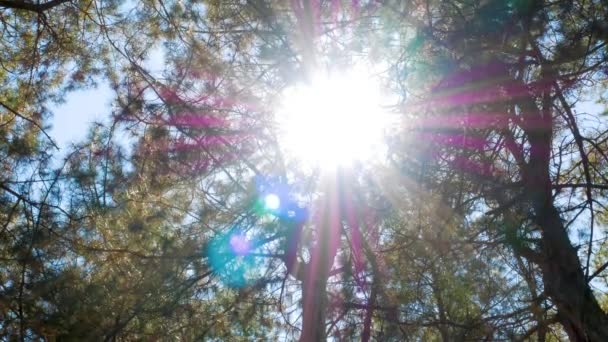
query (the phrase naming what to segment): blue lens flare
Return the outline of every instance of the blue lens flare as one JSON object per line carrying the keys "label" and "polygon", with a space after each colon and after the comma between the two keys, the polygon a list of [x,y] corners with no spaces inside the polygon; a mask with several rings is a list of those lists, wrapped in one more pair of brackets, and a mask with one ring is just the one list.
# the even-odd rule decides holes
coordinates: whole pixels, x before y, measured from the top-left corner
{"label": "blue lens flare", "polygon": [[260,272],[259,261],[251,255],[254,248],[254,241],[248,238],[243,232],[233,231],[226,234],[221,234],[211,240],[207,248],[206,253],[211,267],[215,273],[225,285],[238,288],[245,286],[261,276]]}
{"label": "blue lens flare", "polygon": [[[256,228],[254,223],[245,230],[238,226],[233,227],[226,232],[218,234],[209,241],[205,253],[210,267],[223,284],[230,287],[240,288],[248,285],[264,276],[265,269],[262,265],[268,265],[268,253],[260,252],[269,241],[263,242],[269,233],[265,228],[274,227],[280,229],[285,229],[285,225],[301,224],[308,220],[309,214],[307,209],[302,207],[290,196],[290,187],[276,179],[270,178],[256,177],[255,182],[256,186],[251,209],[252,213],[258,217],[273,217],[273,224],[268,225],[269,220],[261,220],[261,226]],[[253,237],[257,235],[261,237],[258,239]]]}

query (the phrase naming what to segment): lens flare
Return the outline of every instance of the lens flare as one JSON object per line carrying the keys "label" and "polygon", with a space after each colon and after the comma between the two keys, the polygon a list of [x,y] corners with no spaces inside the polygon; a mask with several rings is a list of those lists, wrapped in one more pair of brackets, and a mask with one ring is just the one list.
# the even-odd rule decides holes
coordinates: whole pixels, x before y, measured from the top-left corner
{"label": "lens flare", "polygon": [[269,194],[265,196],[264,200],[265,208],[269,210],[278,210],[280,207],[281,202],[279,196],[275,194]]}
{"label": "lens flare", "polygon": [[251,255],[255,247],[255,242],[244,233],[237,231],[233,231],[223,234],[221,234],[211,240],[206,250],[206,255],[211,266],[214,272],[225,285],[232,287],[241,287],[245,286],[261,276],[261,271],[259,266],[260,262]]}
{"label": "lens flare", "polygon": [[238,256],[245,256],[249,253],[251,249],[251,245],[249,239],[248,241],[247,237],[241,234],[237,234],[230,237],[230,245],[231,247],[233,252]]}

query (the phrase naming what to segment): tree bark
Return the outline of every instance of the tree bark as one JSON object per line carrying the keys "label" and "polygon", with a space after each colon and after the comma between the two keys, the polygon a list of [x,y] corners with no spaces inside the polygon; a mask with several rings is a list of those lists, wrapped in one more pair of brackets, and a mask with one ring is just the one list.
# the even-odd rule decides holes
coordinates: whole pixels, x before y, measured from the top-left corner
{"label": "tree bark", "polygon": [[[576,249],[573,247],[559,212],[554,204],[550,168],[554,121],[553,120],[551,90],[547,89],[540,95],[541,107],[537,107],[537,102],[533,96],[521,98],[519,104],[523,114],[524,122],[522,127],[528,138],[530,145],[530,160],[521,171],[525,186],[524,191],[533,210],[533,220],[541,231],[540,259],[531,261],[538,263],[541,270],[545,293],[557,307],[559,321],[566,331],[571,341],[608,341],[608,317],[599,306],[585,277]],[[542,79],[552,79],[554,73],[543,66],[541,73]]]}
{"label": "tree bark", "polygon": [[576,251],[571,244],[558,212],[552,204],[546,204],[536,216],[537,223],[543,230],[542,246],[543,260],[540,265],[546,294],[550,297],[557,307],[559,320],[566,331],[571,341],[608,341],[608,317],[598,304],[589,285],[586,280]]}
{"label": "tree bark", "polygon": [[[547,109],[542,115],[537,115],[537,122],[541,123],[540,128],[526,128],[530,142],[530,161],[524,173],[525,182],[527,186],[526,191],[534,212],[534,221],[540,227],[542,234],[540,250],[541,254],[538,262],[542,272],[545,294],[557,305],[558,319],[566,331],[571,341],[608,341],[608,317],[598,304],[586,279],[576,250],[572,245],[560,215],[553,202],[551,179],[549,173],[549,166],[552,132],[552,118]],[[549,101],[544,99],[547,103],[545,109],[549,108]]]}
{"label": "tree bark", "polygon": [[326,314],[328,306],[327,289],[327,284],[340,241],[341,231],[341,221],[338,192],[333,190],[327,190],[327,195],[317,227],[316,243],[310,251],[310,262],[306,264],[302,286],[303,298],[302,313],[302,330],[299,341],[303,342],[326,341]]}
{"label": "tree bark", "polygon": [[[303,283],[303,301],[302,324],[302,330],[299,341],[301,342],[322,341],[326,340],[326,333],[325,328],[327,305],[327,294],[326,290],[327,280],[327,275],[318,273],[314,274],[307,272],[306,280]],[[310,281],[307,280],[311,278],[315,278]]]}

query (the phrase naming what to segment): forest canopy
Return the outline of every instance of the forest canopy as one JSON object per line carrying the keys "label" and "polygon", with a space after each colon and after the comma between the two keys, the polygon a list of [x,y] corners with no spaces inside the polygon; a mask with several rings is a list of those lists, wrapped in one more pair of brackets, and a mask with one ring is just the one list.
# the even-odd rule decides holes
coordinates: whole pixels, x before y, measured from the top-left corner
{"label": "forest canopy", "polygon": [[[608,92],[608,5],[605,1],[477,0],[300,0],[284,1],[262,0],[0,0],[0,339],[12,341],[176,341],[326,341],[608,341],[608,125],[606,108]],[[80,90],[93,89],[100,83],[110,84],[110,108],[80,108],[69,121],[92,111],[106,110],[105,119],[91,124],[84,139],[68,146],[57,145],[49,129],[59,120],[54,110]]]}

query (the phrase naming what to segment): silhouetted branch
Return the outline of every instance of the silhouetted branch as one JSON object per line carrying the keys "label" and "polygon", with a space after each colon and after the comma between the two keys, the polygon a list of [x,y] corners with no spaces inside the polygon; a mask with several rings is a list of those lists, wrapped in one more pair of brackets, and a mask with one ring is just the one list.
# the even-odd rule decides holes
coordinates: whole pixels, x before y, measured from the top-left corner
{"label": "silhouetted branch", "polygon": [[54,0],[43,3],[37,3],[25,1],[5,0],[0,0],[0,7],[16,9],[29,11],[37,13],[41,13],[45,11],[49,10],[62,4],[71,1],[69,0]]}
{"label": "silhouetted branch", "polygon": [[[39,129],[49,140],[54,147],[58,150],[59,150],[59,148],[54,141],[48,134],[42,126],[34,120],[20,113],[11,107],[1,101],[0,100],[0,105],[16,116],[28,122],[29,122]],[[1,3],[2,0],[0,0],[0,5]]]}

